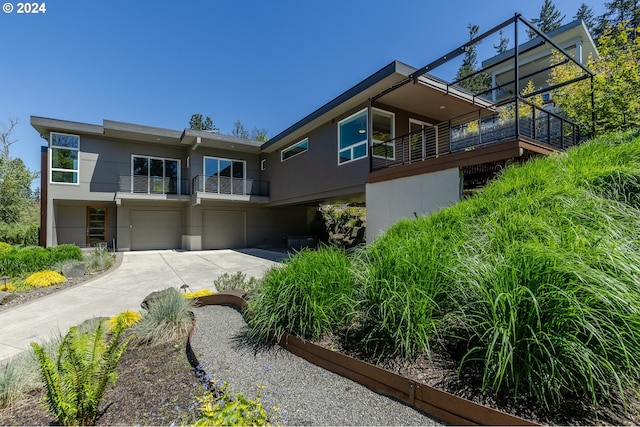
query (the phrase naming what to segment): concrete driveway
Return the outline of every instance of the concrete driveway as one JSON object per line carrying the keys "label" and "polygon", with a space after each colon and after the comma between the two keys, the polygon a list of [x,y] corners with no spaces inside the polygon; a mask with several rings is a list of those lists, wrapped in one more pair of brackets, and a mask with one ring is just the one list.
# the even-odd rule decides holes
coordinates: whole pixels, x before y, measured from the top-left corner
{"label": "concrete driveway", "polygon": [[126,309],[140,310],[140,302],[151,292],[171,287],[178,288],[186,283],[194,291],[204,288],[214,289],[213,281],[225,273],[244,272],[247,276],[262,277],[269,268],[286,258],[287,254],[257,249],[236,250],[226,250],[183,252],[167,250],[160,251],[127,252],[122,254],[122,263],[111,272],[82,284],[0,312],[0,361],[15,355],[28,348],[31,341],[43,342],[61,333],[65,334],[71,326],[77,325],[90,318],[101,316],[112,316]]}

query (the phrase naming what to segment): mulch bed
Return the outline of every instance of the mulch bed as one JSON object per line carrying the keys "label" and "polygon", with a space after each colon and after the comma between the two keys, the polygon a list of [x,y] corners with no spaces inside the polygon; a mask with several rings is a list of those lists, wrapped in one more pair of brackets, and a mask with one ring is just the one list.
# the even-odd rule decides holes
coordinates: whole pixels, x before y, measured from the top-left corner
{"label": "mulch bed", "polygon": [[[103,413],[98,419],[96,425],[186,425],[193,424],[197,418],[197,402],[196,397],[202,395],[202,389],[191,366],[188,361],[185,352],[186,338],[178,341],[152,346],[145,345],[129,347],[120,361],[116,385],[106,392],[101,409]],[[43,403],[44,391],[35,391],[28,399],[11,408],[0,411],[0,425],[36,425],[41,426],[56,425],[56,419],[45,410]]]}

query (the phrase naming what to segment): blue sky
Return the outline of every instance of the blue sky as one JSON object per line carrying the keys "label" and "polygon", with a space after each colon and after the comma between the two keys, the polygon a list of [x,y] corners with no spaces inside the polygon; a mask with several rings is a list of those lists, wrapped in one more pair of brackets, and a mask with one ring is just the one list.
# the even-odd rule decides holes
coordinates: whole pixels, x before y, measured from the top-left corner
{"label": "blue sky", "polygon": [[[16,14],[17,0],[0,0],[14,5],[13,13],[0,13],[0,83],[0,120],[7,123],[9,117],[21,119],[14,136],[20,141],[12,147],[11,156],[22,158],[30,169],[39,171],[39,146],[47,144],[28,123],[31,115],[97,124],[106,119],[174,129],[185,129],[193,112],[209,116],[222,133],[229,133],[238,118],[249,130],[255,126],[268,129],[270,137],[275,135],[395,59],[419,68],[468,40],[467,24],[474,23],[486,30],[519,12],[529,19],[539,15],[543,0],[445,0],[179,0],[47,0],[44,14]],[[556,0],[555,5],[566,15],[565,23],[571,21],[583,0]],[[586,1],[598,15],[604,12],[604,1]]]}

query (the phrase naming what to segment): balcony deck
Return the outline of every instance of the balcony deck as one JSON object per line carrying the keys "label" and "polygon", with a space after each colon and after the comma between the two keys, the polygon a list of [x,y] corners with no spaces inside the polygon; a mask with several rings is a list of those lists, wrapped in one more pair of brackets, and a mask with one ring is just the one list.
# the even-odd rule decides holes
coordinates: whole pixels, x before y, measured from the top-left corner
{"label": "balcony deck", "polygon": [[373,141],[370,159],[370,183],[458,167],[465,167],[537,155],[548,155],[555,151],[561,151],[580,142],[580,134],[578,126],[560,116],[520,98],[502,102],[489,109],[484,109],[449,120],[439,124],[427,127],[419,131],[383,142]]}

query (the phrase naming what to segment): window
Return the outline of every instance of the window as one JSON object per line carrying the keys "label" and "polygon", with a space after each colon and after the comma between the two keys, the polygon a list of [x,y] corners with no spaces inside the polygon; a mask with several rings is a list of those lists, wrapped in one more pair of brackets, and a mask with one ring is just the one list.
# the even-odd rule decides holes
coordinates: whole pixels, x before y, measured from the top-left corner
{"label": "window", "polygon": [[51,174],[50,181],[53,183],[65,183],[78,184],[79,180],[79,144],[80,140],[79,136],[52,132],[50,135],[50,168]]}
{"label": "window", "polygon": [[367,109],[365,109],[348,117],[338,123],[338,163],[341,164],[347,163],[367,156],[367,129]]}
{"label": "window", "polygon": [[132,156],[132,187],[131,191],[135,193],[162,194],[178,194],[180,190],[179,187],[179,175],[180,165],[179,160],[141,156]]}
{"label": "window", "polygon": [[233,194],[246,195],[246,181],[245,176],[246,162],[241,160],[226,159],[222,158],[204,157],[204,192],[223,194]]}
{"label": "window", "polygon": [[260,162],[260,169],[261,171],[265,171],[266,169],[266,159],[262,159]]}
{"label": "window", "polygon": [[395,144],[393,140],[394,136],[394,114],[383,110],[373,109],[372,114],[372,126],[373,130],[372,134],[373,154],[376,157],[380,157],[388,159],[395,159]]}
{"label": "window", "polygon": [[297,155],[307,151],[309,146],[308,138],[305,138],[297,143],[290,146],[286,148],[281,151],[281,161],[284,161]]}

